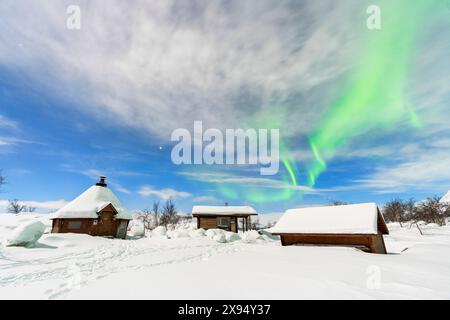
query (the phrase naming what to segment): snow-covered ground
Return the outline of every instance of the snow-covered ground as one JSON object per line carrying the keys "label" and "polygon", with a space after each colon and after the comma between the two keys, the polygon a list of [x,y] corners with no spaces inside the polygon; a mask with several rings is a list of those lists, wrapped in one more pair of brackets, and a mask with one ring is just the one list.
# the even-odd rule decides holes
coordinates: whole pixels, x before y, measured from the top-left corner
{"label": "snow-covered ground", "polygon": [[[281,247],[279,241],[264,239],[220,243],[205,236],[186,237],[188,232],[177,232],[178,238],[149,237],[138,239],[116,240],[72,234],[45,234],[34,248],[0,247],[0,299],[26,298],[33,299],[94,299],[107,298],[130,299],[312,299],[316,298],[361,299],[450,299],[450,227],[423,226],[425,235],[421,236],[416,228],[403,228],[390,224],[391,235],[385,237],[390,255],[372,255],[349,248],[319,247]],[[50,227],[47,217],[39,215],[23,215],[17,216],[0,214],[0,242],[4,241],[20,223],[37,219]]]}

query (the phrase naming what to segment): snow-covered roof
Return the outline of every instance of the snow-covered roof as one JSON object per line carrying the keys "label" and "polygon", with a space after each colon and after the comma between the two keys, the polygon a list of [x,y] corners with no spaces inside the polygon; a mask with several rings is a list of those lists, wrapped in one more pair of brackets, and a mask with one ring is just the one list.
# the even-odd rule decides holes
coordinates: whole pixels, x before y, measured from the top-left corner
{"label": "snow-covered roof", "polygon": [[95,185],[91,187],[71,202],[59,210],[51,216],[51,219],[62,218],[98,218],[98,213],[111,204],[117,212],[116,218],[121,219],[132,220],[132,216],[127,211],[109,188]]}
{"label": "snow-covered roof", "polygon": [[377,234],[379,226],[382,233],[387,234],[388,230],[376,204],[371,203],[359,204],[339,206],[314,207],[288,210],[271,230],[273,234],[293,233],[316,234]]}
{"label": "snow-covered roof", "polygon": [[204,215],[241,215],[239,214],[246,215],[257,215],[255,209],[249,206],[194,206],[192,210],[193,215],[199,214]]}
{"label": "snow-covered roof", "polygon": [[450,191],[448,191],[448,193],[440,199],[440,203],[449,203],[450,205]]}

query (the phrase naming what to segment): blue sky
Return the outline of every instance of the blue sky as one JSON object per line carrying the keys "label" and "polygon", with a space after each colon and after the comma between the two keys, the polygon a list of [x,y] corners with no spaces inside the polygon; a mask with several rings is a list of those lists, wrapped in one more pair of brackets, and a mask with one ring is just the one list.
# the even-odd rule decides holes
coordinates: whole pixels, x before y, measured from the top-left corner
{"label": "blue sky", "polygon": [[[82,29],[74,31],[66,28],[66,8],[72,1],[47,1],[43,3],[4,0],[0,5],[2,16],[0,23],[0,166],[9,183],[2,188],[0,200],[16,198],[38,207],[42,211],[54,210],[92,185],[100,174],[106,175],[110,186],[129,209],[143,209],[151,206],[153,201],[173,198],[181,211],[189,212],[193,204],[251,204],[261,212],[279,212],[291,207],[325,203],[335,200],[382,203],[396,196],[422,198],[446,193],[450,188],[450,65],[447,60],[450,53],[449,11],[441,10],[424,25],[417,56],[410,65],[410,78],[405,94],[424,125],[419,131],[411,128],[401,121],[390,128],[353,136],[327,161],[328,167],[312,189],[304,180],[306,165],[313,155],[306,140],[329,110],[330,104],[354,69],[361,50],[361,38],[366,35],[365,25],[367,1],[251,1],[193,1],[187,2],[163,1],[78,1],[82,14]],[[177,128],[192,129],[194,120],[201,120],[210,128],[247,128],[256,118],[283,119],[278,128],[297,165],[299,185],[292,196],[282,201],[272,200],[277,194],[292,186],[282,178],[285,168],[276,176],[262,177],[250,166],[175,166],[171,160],[171,132]],[[239,197],[230,199],[220,190],[222,183],[238,191]],[[246,196],[246,190],[257,190],[266,201],[251,202]]]}

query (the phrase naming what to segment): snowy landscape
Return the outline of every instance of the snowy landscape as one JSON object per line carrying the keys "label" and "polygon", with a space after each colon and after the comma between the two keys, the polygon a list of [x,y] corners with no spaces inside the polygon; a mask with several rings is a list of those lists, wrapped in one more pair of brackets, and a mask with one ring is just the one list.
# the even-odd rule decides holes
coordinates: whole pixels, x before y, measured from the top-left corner
{"label": "snowy landscape", "polygon": [[[164,230],[158,230],[141,238],[129,236],[126,240],[111,239],[77,234],[49,234],[51,225],[47,215],[31,214],[0,214],[0,235],[2,244],[20,224],[38,220],[46,225],[47,232],[32,248],[2,246],[0,250],[0,299],[7,299],[450,299],[450,226],[422,225],[423,236],[415,226],[388,224],[391,234],[385,238],[389,255],[372,255],[352,248],[299,246],[282,247],[279,240],[267,234],[260,235],[254,231],[236,236],[223,231],[211,230],[207,232],[197,230],[192,223],[186,223],[165,234]],[[278,214],[273,214],[259,219],[275,220]],[[225,237],[216,237],[221,232]]]}

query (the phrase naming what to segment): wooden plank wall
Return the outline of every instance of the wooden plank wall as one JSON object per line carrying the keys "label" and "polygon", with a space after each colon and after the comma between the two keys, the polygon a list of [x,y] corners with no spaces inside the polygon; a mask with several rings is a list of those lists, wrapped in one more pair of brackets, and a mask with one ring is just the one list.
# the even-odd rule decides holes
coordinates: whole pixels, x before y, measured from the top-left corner
{"label": "wooden plank wall", "polygon": [[315,234],[281,234],[282,245],[285,246],[298,244],[319,245],[335,245],[358,246],[364,246],[373,253],[386,254],[386,249],[384,243],[383,238],[381,234],[377,235],[337,235]]}
{"label": "wooden plank wall", "polygon": [[214,217],[200,217],[196,218],[199,219],[199,224],[200,228],[202,228],[206,230],[211,229],[216,229],[217,227],[217,219],[214,215]]}

